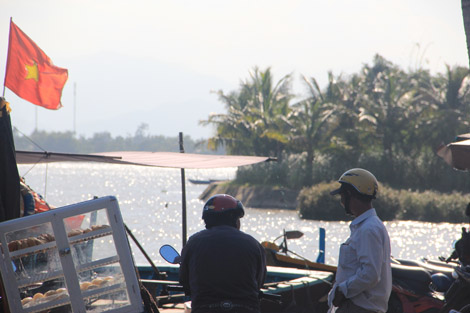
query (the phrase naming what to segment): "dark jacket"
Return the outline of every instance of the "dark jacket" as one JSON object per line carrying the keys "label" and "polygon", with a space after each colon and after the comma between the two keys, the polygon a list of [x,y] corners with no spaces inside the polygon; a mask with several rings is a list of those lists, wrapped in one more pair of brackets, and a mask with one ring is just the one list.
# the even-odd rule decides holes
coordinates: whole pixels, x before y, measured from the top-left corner
{"label": "dark jacket", "polygon": [[191,236],[182,251],[182,260],[180,268],[180,282],[191,295],[193,313],[204,311],[201,307],[219,303],[225,300],[229,300],[233,303],[248,306],[259,312],[259,291],[263,284],[266,274],[266,263],[264,250],[257,240],[233,227],[227,226],[216,226],[209,229],[201,231]]}

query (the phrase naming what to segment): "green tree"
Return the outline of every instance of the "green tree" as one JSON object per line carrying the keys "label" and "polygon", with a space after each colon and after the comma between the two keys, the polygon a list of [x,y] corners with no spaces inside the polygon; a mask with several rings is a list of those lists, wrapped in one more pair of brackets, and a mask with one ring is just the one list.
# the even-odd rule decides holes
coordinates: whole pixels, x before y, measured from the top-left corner
{"label": "green tree", "polygon": [[[359,120],[363,126],[362,130],[366,132],[369,136],[370,140],[375,141],[375,146],[381,149],[384,157],[388,161],[392,161],[394,153],[398,153],[402,151],[408,151],[409,147],[406,140],[411,121],[416,118],[415,111],[412,104],[414,103],[416,90],[415,86],[417,82],[411,80],[409,76],[398,67],[394,65],[380,56],[376,55],[373,66],[365,65],[362,70],[362,76],[364,80],[361,92],[361,100],[359,104]],[[370,144],[374,145],[372,141]]]}
{"label": "green tree", "polygon": [[223,144],[230,154],[237,154],[274,155],[280,158],[288,142],[288,133],[291,127],[287,118],[290,111],[289,103],[293,96],[290,90],[291,76],[286,75],[274,85],[270,67],[263,71],[256,68],[250,73],[250,79],[242,83],[239,90],[226,94],[222,91],[218,91],[219,100],[226,104],[227,114],[211,114],[208,119],[200,122],[203,126],[211,124],[216,126],[216,134],[209,139],[209,147],[213,149]]}
{"label": "green tree", "polygon": [[360,131],[359,122],[359,116],[361,104],[363,100],[362,94],[364,78],[356,74],[344,80],[341,76],[335,77],[330,73],[329,76],[329,81],[326,93],[330,102],[335,104],[335,111],[334,118],[329,121],[331,132],[330,144],[328,151],[330,155],[334,155],[336,159],[341,159],[343,163],[356,164],[360,155],[369,151],[370,146],[362,141],[367,141],[368,136],[367,132]]}
{"label": "green tree", "polygon": [[33,149],[40,150],[45,150],[59,152],[77,152],[79,151],[77,139],[74,137],[74,133],[72,131],[60,132],[52,132],[48,133],[45,131],[41,131],[35,130],[30,136],[31,142],[33,142],[36,147]]}
{"label": "green tree", "polygon": [[329,123],[335,112],[336,106],[333,102],[337,100],[338,94],[338,90],[334,80],[333,75],[329,72],[329,84],[325,93],[322,92],[315,78],[310,78],[302,77],[309,93],[309,97],[293,105],[293,109],[289,116],[289,119],[292,125],[291,140],[291,150],[299,152],[306,152],[305,169],[303,181],[305,186],[311,186],[313,179],[313,165],[315,157],[315,151],[319,150],[323,150],[330,145],[329,139],[331,136],[331,128]]}
{"label": "green tree", "polygon": [[467,54],[469,58],[469,62],[470,60],[470,0],[461,0],[462,11],[464,26],[464,28],[466,36],[467,50]]}
{"label": "green tree", "polygon": [[468,68],[458,66],[452,67],[446,65],[446,74],[438,74],[434,77],[431,77],[427,85],[421,91],[425,97],[431,112],[424,116],[423,124],[423,128],[428,138],[427,142],[431,145],[450,142],[454,140],[456,136],[469,130],[470,122],[470,116],[468,112],[470,108],[470,80]]}

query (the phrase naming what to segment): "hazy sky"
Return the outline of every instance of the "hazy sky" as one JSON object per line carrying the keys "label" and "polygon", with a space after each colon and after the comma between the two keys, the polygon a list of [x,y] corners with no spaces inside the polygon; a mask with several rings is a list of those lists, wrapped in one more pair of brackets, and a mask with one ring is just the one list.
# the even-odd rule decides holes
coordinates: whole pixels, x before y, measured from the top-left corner
{"label": "hazy sky", "polygon": [[149,124],[149,134],[175,136],[181,131],[195,139],[209,137],[214,129],[198,125],[199,120],[206,119],[211,112],[225,113],[225,107],[211,91],[223,89],[226,93],[238,89],[240,81],[248,78],[250,70],[256,65],[262,69],[270,66],[277,80],[287,74],[293,74],[295,91],[300,95],[304,91],[299,79],[301,75],[316,77],[321,86],[325,85],[328,71],[338,74],[351,74],[359,70],[363,64],[372,62],[373,56],[377,53],[405,69],[421,66],[436,72],[444,72],[445,64],[469,66],[461,13],[460,0],[288,0],[166,0],[0,0],[0,72],[4,77],[10,17],[52,60],[54,64],[69,69],[69,79],[64,89],[62,99],[63,108],[57,111],[45,110],[20,99],[7,88],[5,96],[12,106],[12,124],[24,133],[30,134],[37,125],[40,130],[57,131],[73,131],[88,136],[96,132],[108,131],[115,135],[133,134],[142,123]]}

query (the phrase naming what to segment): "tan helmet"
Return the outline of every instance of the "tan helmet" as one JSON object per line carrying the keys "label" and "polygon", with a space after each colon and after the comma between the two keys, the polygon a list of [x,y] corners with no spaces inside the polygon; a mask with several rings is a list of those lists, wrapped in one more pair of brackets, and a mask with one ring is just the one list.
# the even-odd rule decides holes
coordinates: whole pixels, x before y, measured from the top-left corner
{"label": "tan helmet", "polygon": [[[342,184],[347,184],[353,187],[361,194],[375,199],[378,191],[378,182],[374,175],[368,171],[360,168],[355,168],[347,171],[339,178],[338,182]],[[332,195],[335,195],[341,193],[341,187],[329,193]]]}

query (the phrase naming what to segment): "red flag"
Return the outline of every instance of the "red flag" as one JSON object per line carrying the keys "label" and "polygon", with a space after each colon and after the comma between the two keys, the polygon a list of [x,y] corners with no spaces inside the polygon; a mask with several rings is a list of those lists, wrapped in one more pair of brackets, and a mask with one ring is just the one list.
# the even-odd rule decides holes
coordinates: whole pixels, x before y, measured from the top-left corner
{"label": "red flag", "polygon": [[5,86],[21,98],[37,105],[50,109],[58,109],[62,106],[60,100],[63,88],[68,77],[68,70],[55,66],[47,55],[22,31],[11,21],[10,29],[8,55],[5,80]]}

